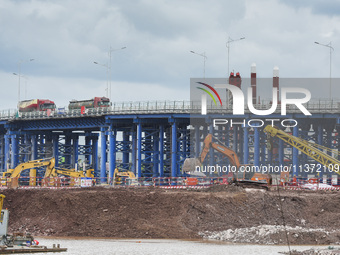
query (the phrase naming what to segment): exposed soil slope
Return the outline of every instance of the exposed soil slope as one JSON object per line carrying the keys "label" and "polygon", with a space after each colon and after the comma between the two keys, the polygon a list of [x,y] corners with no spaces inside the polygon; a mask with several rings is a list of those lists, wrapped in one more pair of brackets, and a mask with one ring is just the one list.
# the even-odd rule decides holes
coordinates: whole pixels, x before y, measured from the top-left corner
{"label": "exposed soil slope", "polygon": [[[243,228],[260,227],[264,225],[283,225],[281,206],[283,210],[284,219],[287,227],[320,228],[330,231],[339,229],[340,225],[339,217],[340,213],[340,193],[289,191],[280,191],[280,197],[277,191],[261,191],[245,189],[238,187],[220,185],[201,191],[167,190],[156,188],[108,188],[100,187],[84,189],[52,190],[45,189],[39,190],[5,190],[1,193],[6,195],[4,207],[10,209],[10,232],[29,232],[34,235],[65,236],[81,236],[127,238],[201,238],[202,234],[209,237],[209,233]],[[291,243],[309,244],[314,243],[327,244],[338,242],[340,236],[337,231],[331,234],[308,232],[300,235],[291,230],[289,234]],[[273,243],[285,243],[285,233],[281,232],[266,236],[279,241]]]}

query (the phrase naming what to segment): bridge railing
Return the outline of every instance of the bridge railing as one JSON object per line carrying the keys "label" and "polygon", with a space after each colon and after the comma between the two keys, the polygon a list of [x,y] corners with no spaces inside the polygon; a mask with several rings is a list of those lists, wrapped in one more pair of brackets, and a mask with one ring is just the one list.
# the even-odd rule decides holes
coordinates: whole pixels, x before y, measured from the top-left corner
{"label": "bridge railing", "polygon": [[[67,110],[67,108],[57,108],[56,111],[19,112],[15,109],[4,110],[0,111],[0,120],[21,119],[33,119],[56,118],[85,117],[83,116],[96,116],[122,114],[146,114],[169,113],[176,113],[199,114],[201,111],[201,101],[144,101],[142,102],[123,102],[113,103],[112,106],[103,108],[92,108],[86,109],[84,113],[80,110]],[[327,100],[321,99],[311,101],[303,105],[312,113],[320,112],[325,113],[338,113],[340,109],[340,100]],[[207,113],[232,113],[233,109],[232,104],[225,104],[221,105],[212,102],[207,104]],[[271,100],[262,100],[261,103],[255,104],[254,108],[258,110],[265,110],[271,108]],[[290,113],[300,112],[300,109],[294,105],[287,105],[287,112]],[[281,104],[278,104],[274,113],[280,113],[281,109]],[[251,113],[247,105],[244,106],[245,113]]]}

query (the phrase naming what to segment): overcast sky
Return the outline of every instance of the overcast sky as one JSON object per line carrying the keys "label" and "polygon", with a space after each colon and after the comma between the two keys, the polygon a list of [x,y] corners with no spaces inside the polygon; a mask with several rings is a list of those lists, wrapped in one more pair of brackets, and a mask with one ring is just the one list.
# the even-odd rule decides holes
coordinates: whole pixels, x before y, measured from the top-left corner
{"label": "overcast sky", "polygon": [[[226,44],[229,37],[236,40],[242,36],[246,39],[230,43],[230,69],[240,72],[242,77],[250,77],[250,65],[256,62],[258,77],[272,77],[273,67],[277,65],[280,69],[280,77],[329,77],[329,48],[314,44],[315,40],[326,45],[331,42],[335,50],[332,54],[332,77],[340,77],[340,40],[339,36],[340,22],[340,0],[298,0],[294,1],[262,0],[237,1],[215,0],[206,1],[200,0],[115,0],[57,0],[0,0],[0,79],[1,92],[0,109],[15,108],[18,100],[18,76],[12,75],[19,72],[18,64],[21,60],[21,74],[27,78],[21,78],[21,99],[46,98],[53,100],[60,107],[67,105],[70,99],[87,99],[96,96],[106,96],[107,68],[93,63],[95,61],[106,66],[109,62],[108,50],[126,47],[126,49],[112,52],[112,101],[179,100],[189,100],[189,90],[190,78],[203,76],[203,57],[189,52],[205,53],[207,57],[205,72],[206,77],[227,77],[228,55]],[[333,88],[334,94],[340,94],[340,89]]]}

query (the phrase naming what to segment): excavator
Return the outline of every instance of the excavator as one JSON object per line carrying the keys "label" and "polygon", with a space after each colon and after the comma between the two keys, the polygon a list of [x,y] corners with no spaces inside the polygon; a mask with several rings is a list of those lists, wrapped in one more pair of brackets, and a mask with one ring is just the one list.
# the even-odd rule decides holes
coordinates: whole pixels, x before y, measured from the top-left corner
{"label": "excavator", "polygon": [[[17,188],[19,184],[18,180],[23,170],[32,169],[40,167],[46,167],[45,173],[43,179],[45,180],[48,178],[61,176],[59,175],[70,177],[94,177],[93,173],[93,169],[86,170],[86,175],[84,175],[82,171],[75,171],[75,169],[71,169],[55,168],[55,158],[50,158],[46,159],[42,159],[34,160],[19,164],[16,168],[7,170],[9,171],[3,173],[1,183],[3,186],[7,186],[11,188]],[[35,175],[32,177],[36,177]],[[35,182],[35,178],[34,179]]]}
{"label": "excavator", "polygon": [[1,180],[1,184],[4,186],[8,186],[9,187],[14,188],[18,187],[19,183],[18,182],[20,176],[23,170],[32,169],[40,167],[46,167],[45,176],[51,172],[52,172],[55,167],[55,159],[53,158],[49,158],[47,159],[42,159],[34,160],[19,164],[18,166],[13,169],[8,169],[8,171],[3,173]]}
{"label": "excavator", "polygon": [[[186,159],[184,163],[183,168],[186,166],[191,165],[203,164],[207,154],[209,153],[210,148],[214,149],[214,150],[219,152],[224,155],[229,159],[230,164],[236,168],[235,172],[232,176],[231,181],[241,186],[250,186],[264,188],[268,190],[272,183],[272,177],[268,174],[264,174],[254,171],[251,165],[241,165],[238,157],[236,153],[210,134],[205,137],[204,142],[203,141],[204,146],[198,159],[194,158],[194,159],[190,158]],[[219,142],[213,142],[213,139]],[[195,161],[196,163],[191,162]]]}
{"label": "excavator", "polygon": [[139,185],[138,181],[135,175],[132,171],[120,169],[116,168],[113,175],[113,179],[114,185],[122,185],[135,186]]}

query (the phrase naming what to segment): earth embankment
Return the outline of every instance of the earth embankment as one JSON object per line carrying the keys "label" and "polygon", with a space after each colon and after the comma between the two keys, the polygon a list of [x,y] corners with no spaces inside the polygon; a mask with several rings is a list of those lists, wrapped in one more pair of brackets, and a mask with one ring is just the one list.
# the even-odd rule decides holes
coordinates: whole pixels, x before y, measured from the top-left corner
{"label": "earth embankment", "polygon": [[1,192],[6,195],[4,207],[9,209],[10,213],[9,232],[28,232],[38,236],[63,236],[129,238],[166,238],[187,239],[206,238],[222,240],[233,242],[283,244],[287,242],[287,235],[291,244],[333,244],[339,241],[340,194],[336,193],[305,191],[269,191],[249,189],[233,186],[218,185],[202,190],[168,190],[157,188],[122,188],[100,187],[81,189],[61,189],[57,190],[41,189],[9,189]]}

